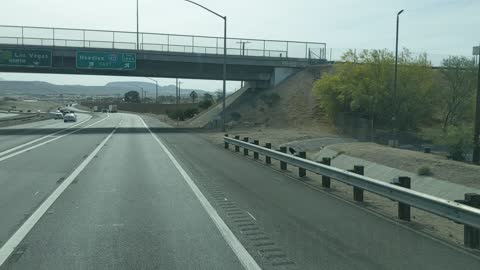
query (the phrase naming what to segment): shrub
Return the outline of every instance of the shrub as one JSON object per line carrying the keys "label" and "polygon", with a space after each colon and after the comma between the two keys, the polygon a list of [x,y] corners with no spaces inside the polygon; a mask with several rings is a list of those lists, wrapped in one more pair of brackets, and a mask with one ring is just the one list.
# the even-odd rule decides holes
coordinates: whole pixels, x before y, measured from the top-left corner
{"label": "shrub", "polygon": [[429,176],[433,175],[432,171],[431,171],[430,167],[424,166],[420,167],[417,171],[417,174],[421,176]]}
{"label": "shrub", "polygon": [[172,111],[167,110],[166,112],[168,117],[174,120],[178,120],[183,121],[186,119],[191,118],[196,114],[198,114],[198,109],[196,108],[186,108],[188,109],[182,110],[181,109]]}
{"label": "shrub", "polygon": [[232,120],[237,121],[241,119],[241,114],[238,112],[232,112],[230,115],[232,119]]}
{"label": "shrub", "polygon": [[210,105],[211,107],[213,103],[212,100],[204,100],[200,102],[199,102],[198,106],[202,109],[206,109],[210,107]]}
{"label": "shrub", "polygon": [[461,125],[459,126],[450,126],[443,131],[432,131],[423,134],[424,138],[432,140],[435,144],[442,145],[446,146],[448,150],[450,158],[457,161],[465,161],[466,155],[471,152],[473,145],[472,141],[473,133],[472,129],[467,125]]}
{"label": "shrub", "polygon": [[271,107],[280,100],[280,96],[276,93],[271,93],[273,94],[264,94],[260,96],[260,99],[266,104],[270,107]]}
{"label": "shrub", "polygon": [[199,113],[197,112],[199,112],[197,108],[187,108],[184,112],[185,119],[186,118],[191,118],[197,114]]}

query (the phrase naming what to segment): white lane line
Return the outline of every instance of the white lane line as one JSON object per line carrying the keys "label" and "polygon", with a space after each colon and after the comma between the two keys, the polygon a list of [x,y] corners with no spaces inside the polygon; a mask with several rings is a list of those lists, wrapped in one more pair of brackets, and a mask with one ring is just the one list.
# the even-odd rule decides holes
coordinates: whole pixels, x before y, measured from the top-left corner
{"label": "white lane line", "polygon": [[248,252],[229,228],[196,185],[190,177],[166,147],[150,129],[143,120],[143,119],[139,117],[145,127],[150,133],[167,155],[177,169],[180,173],[195,195],[218,229],[225,240],[237,257],[245,269],[250,270],[260,270],[260,267],[253,258]]}
{"label": "white lane line", "polygon": [[21,242],[29,232],[45,213],[73,181],[86,167],[98,153],[101,149],[113,135],[121,124],[121,121],[115,128],[90,154],[57,188],[35,211],[22,225],[7,241],[0,249],[0,266],[2,266],[15,249]]}
{"label": "white lane line", "polygon": [[2,157],[0,157],[0,162],[1,162],[8,159],[23,153],[39,147],[64,137],[77,132],[81,130],[92,126],[104,121],[109,118],[109,114],[108,116],[96,122],[81,128],[62,135],[56,137],[38,144],[32,146],[13,153]]}
{"label": "white lane line", "polygon": [[245,212],[250,216],[250,217],[256,221],[257,219],[248,211]]}
{"label": "white lane line", "polygon": [[55,135],[66,130],[73,128],[84,123],[88,121],[93,117],[89,115],[86,120],[83,121],[69,127],[53,133],[42,137],[31,141],[20,145],[1,152],[0,151],[0,156],[2,156],[17,150],[18,149],[19,149],[37,142],[47,138]]}

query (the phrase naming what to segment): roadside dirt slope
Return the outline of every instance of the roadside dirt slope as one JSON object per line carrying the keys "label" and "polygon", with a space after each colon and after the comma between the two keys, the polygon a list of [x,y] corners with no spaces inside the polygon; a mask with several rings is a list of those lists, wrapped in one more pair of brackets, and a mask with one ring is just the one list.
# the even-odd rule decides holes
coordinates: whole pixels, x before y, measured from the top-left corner
{"label": "roadside dirt slope", "polygon": [[316,99],[312,94],[312,90],[313,82],[320,77],[322,73],[328,70],[329,66],[318,66],[314,67],[310,67],[293,75],[275,87],[270,89],[250,89],[227,109],[227,115],[232,121],[231,113],[235,112],[240,114],[241,118],[237,121],[233,121],[233,126],[256,126],[282,128],[301,128],[319,126],[329,126],[326,120],[318,106]]}

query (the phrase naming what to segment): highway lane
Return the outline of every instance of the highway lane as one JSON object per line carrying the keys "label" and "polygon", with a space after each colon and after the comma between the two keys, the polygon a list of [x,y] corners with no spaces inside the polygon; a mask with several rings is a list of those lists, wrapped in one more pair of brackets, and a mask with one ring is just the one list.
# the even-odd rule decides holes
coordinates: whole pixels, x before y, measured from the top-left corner
{"label": "highway lane", "polygon": [[[51,119],[29,123],[6,127],[0,128],[0,155],[4,151],[14,147],[48,135],[66,128],[75,127],[82,127],[82,122],[87,121],[83,124],[88,124],[88,120],[92,118],[89,114],[80,113],[77,114],[78,120],[77,122],[69,122],[65,123],[61,120],[57,120]],[[99,118],[99,116],[96,116],[92,119]]]}
{"label": "highway lane", "polygon": [[[47,138],[50,140],[59,139],[47,144],[37,147],[36,146],[43,141],[27,146],[35,149],[16,155],[25,148],[21,148],[7,155],[0,156],[0,217],[0,244],[3,244],[9,237],[33,211],[84,158],[106,135],[103,130],[101,133],[92,132],[84,133],[81,129],[78,132],[62,137]],[[99,121],[105,120],[99,123],[104,127],[108,127],[112,128],[120,121],[118,117],[98,118],[96,122],[89,123],[89,126]],[[91,128],[96,128],[94,124]]]}
{"label": "highway lane", "polygon": [[[27,235],[0,269],[244,269],[245,256],[238,252],[238,246],[230,248],[231,242],[219,232],[220,225],[213,221],[192,190],[187,181],[165,151],[143,125],[140,117],[124,114],[111,114],[111,119],[101,123],[101,126],[121,125],[91,161]],[[9,202],[9,207],[0,209],[2,217],[11,209],[17,209],[21,200],[13,201],[15,197],[28,198],[36,188],[29,188],[38,182],[26,178],[36,179],[49,178],[50,186],[43,191],[48,194],[55,185],[56,178],[65,174],[64,168],[80,155],[93,150],[84,148],[101,138],[88,138],[84,133],[67,137],[57,142],[35,150],[39,155],[21,155],[0,164],[4,171],[17,170],[18,166],[35,160],[39,164],[30,170],[31,174],[18,174],[15,181],[3,182],[1,186],[19,186],[19,190],[28,190],[5,199],[2,203]],[[58,172],[53,166],[47,168],[48,174],[43,173],[39,166],[49,166],[39,157],[56,154],[67,161],[57,164]],[[68,147],[72,154],[57,154]],[[27,183],[20,185],[14,184],[19,180]],[[88,136],[96,136],[95,132],[87,132]],[[100,136],[108,136],[107,131]],[[56,159],[54,163],[63,161]]]}
{"label": "highway lane", "polygon": [[[239,154],[213,146],[204,139],[194,134],[174,132],[162,128],[162,124],[152,117],[144,117],[150,126],[155,127],[158,135],[190,174],[194,176],[199,185],[212,201],[217,201],[216,207],[232,230],[237,234],[244,245],[252,247],[248,250],[252,254],[261,254],[255,257],[263,265],[295,263],[296,269],[456,269],[480,267],[480,258],[396,224],[398,220],[393,222],[364,210],[361,206],[345,202],[326,193],[317,191],[272,169],[267,168],[262,164],[246,158]],[[250,235],[244,231],[246,225],[257,233]],[[239,223],[239,218],[247,223]],[[230,201],[226,207],[225,200]],[[234,214],[231,210],[239,211]]]}

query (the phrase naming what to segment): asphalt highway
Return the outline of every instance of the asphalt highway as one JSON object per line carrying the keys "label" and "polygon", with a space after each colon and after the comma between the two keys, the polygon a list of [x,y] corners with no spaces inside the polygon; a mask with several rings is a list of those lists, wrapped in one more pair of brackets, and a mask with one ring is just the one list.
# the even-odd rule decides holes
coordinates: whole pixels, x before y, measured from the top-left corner
{"label": "asphalt highway", "polygon": [[475,269],[480,267],[480,258],[473,252],[465,251],[411,230],[364,210],[358,206],[317,191],[259,163],[211,144],[194,132],[171,128],[151,117],[120,113],[110,114],[91,114],[83,113],[77,123],[64,123],[51,120],[0,129],[0,269],[363,269]]}

